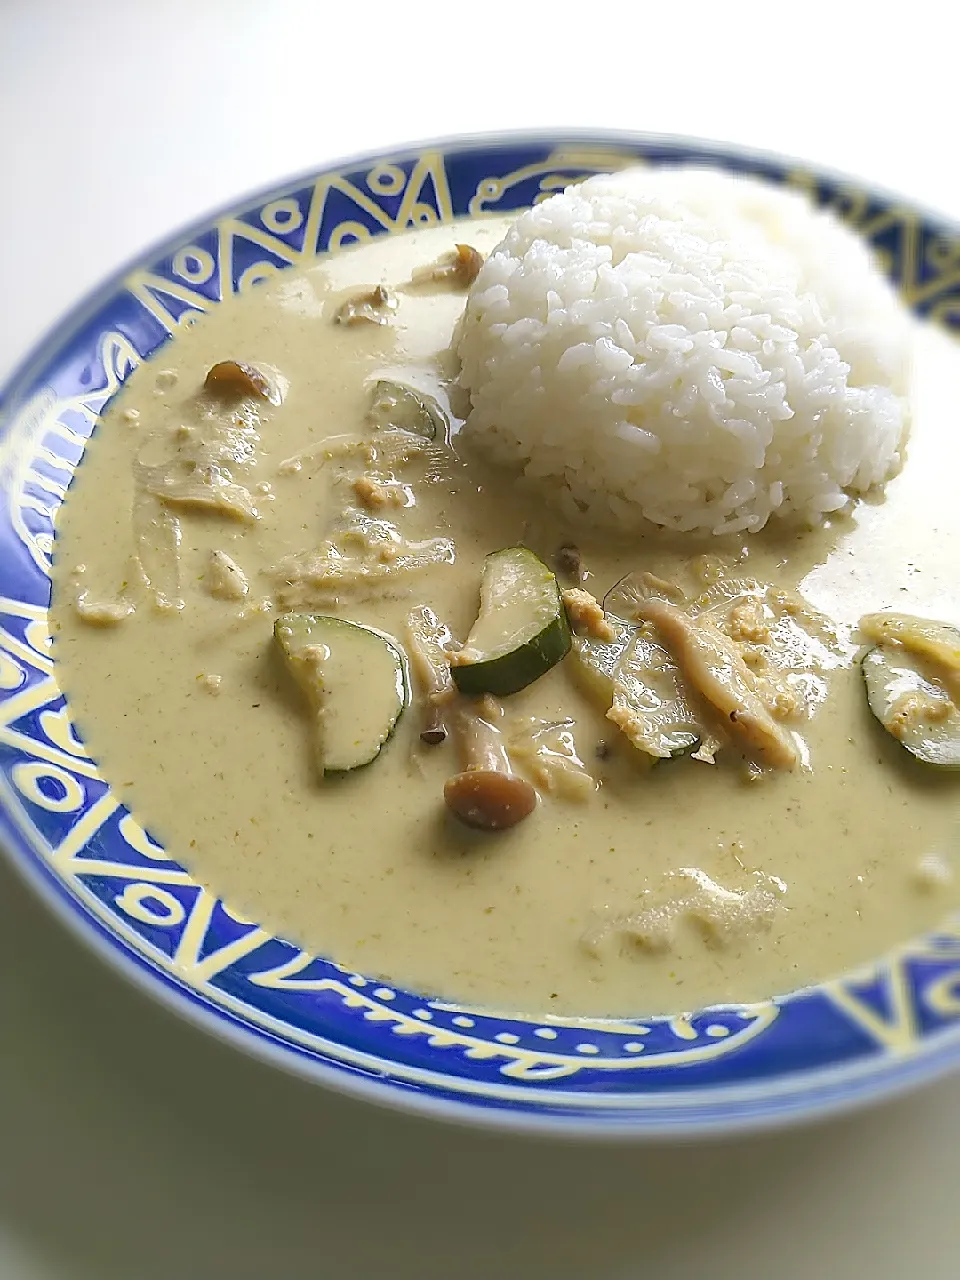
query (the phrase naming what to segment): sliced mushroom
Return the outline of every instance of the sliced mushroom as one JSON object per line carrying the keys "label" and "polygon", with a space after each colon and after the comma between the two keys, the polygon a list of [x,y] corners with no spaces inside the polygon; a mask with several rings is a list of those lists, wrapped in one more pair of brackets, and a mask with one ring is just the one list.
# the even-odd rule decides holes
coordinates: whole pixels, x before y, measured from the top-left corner
{"label": "sliced mushroom", "polygon": [[480,704],[462,707],[455,722],[463,770],[449,779],[444,786],[444,800],[449,810],[464,824],[485,831],[507,830],[529,816],[537,805],[537,793],[533,786],[513,772],[499,730],[485,717],[499,712],[499,704],[487,697]]}
{"label": "sliced mushroom", "polygon": [[463,288],[469,287],[477,277],[484,261],[483,255],[470,245],[456,244],[453,251],[430,266],[414,271],[411,282],[416,285],[433,283]]}
{"label": "sliced mushroom", "polygon": [[268,378],[259,370],[252,365],[232,360],[226,360],[213,365],[206,375],[204,386],[206,390],[225,400],[234,400],[248,397],[257,398],[273,403],[278,403],[278,397]]}
{"label": "sliced mushroom", "polygon": [[724,719],[732,737],[764,764],[775,768],[793,769],[799,761],[798,751],[790,733],[775,721],[759,695],[753,674],[744,662],[732,641],[703,617],[694,619],[674,605],[660,599],[651,598],[637,602],[636,617],[654,625],[663,644],[670,652],[684,676]]}
{"label": "sliced mushroom", "polygon": [[368,324],[385,325],[389,323],[390,316],[397,308],[397,300],[384,286],[378,285],[373,289],[347,299],[337,310],[334,317],[334,323],[346,325]]}

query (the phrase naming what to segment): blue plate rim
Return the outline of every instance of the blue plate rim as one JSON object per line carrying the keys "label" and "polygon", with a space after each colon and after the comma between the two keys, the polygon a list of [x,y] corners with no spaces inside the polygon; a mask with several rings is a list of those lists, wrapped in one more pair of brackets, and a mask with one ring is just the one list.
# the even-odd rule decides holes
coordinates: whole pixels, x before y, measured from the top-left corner
{"label": "blue plate rim", "polygon": [[[10,817],[0,808],[0,854],[78,940],[126,980],[178,1016],[265,1063],[351,1096],[398,1110],[476,1127],[564,1139],[583,1138],[607,1142],[738,1135],[786,1127],[873,1105],[940,1076],[960,1063],[960,1024],[947,1027],[928,1038],[916,1056],[899,1060],[893,1055],[845,1066],[796,1072],[778,1089],[775,1084],[719,1086],[676,1096],[682,1110],[632,1111],[630,1097],[623,1097],[615,1126],[607,1119],[552,1113],[537,1114],[437,1097],[394,1080],[371,1079],[348,1068],[291,1053],[264,1029],[238,1018],[115,937],[74,898],[45,864],[16,854],[8,830]],[[0,412],[14,412],[16,386],[30,387],[35,371],[53,359],[134,270],[189,241],[238,208],[248,208],[328,172],[363,167],[430,150],[465,152],[511,146],[668,147],[734,162],[800,169],[827,183],[850,184],[892,208],[907,209],[947,235],[960,238],[960,223],[869,181],[785,154],[684,135],[584,128],[500,131],[430,139],[332,160],[239,195],[205,215],[193,219],[137,253],[92,288],[41,334],[0,386]],[[731,1116],[717,1115],[714,1107],[758,1094],[754,1110],[736,1109]]]}
{"label": "blue plate rim", "polygon": [[46,326],[0,383],[0,411],[10,411],[10,389],[27,380],[32,367],[44,360],[48,348],[55,339],[64,344],[85,318],[95,311],[97,301],[124,282],[143,262],[155,260],[229,214],[234,208],[249,206],[274,194],[309,181],[322,172],[358,167],[400,155],[438,149],[481,150],[491,146],[512,145],[521,146],[583,144],[598,146],[663,146],[694,150],[722,158],[747,160],[762,165],[801,169],[823,180],[840,185],[850,183],[889,204],[907,207],[946,232],[960,236],[960,221],[937,208],[920,203],[856,173],[835,169],[793,154],[723,142],[694,135],[581,128],[554,130],[548,128],[532,130],[521,129],[438,136],[391,145],[383,150],[341,156],[275,180],[242,194],[186,221],[171,232],[143,246],[82,295],[56,319]]}
{"label": "blue plate rim", "polygon": [[[96,918],[74,905],[66,889],[43,864],[11,855],[6,839],[0,839],[0,853],[22,881],[85,949],[134,989],[178,1018],[265,1065],[278,1068],[295,1077],[385,1109],[454,1123],[469,1128],[569,1141],[583,1139],[599,1143],[688,1141],[691,1137],[718,1139],[779,1131],[871,1108],[933,1081],[960,1065],[960,1027],[941,1033],[939,1040],[913,1059],[797,1073],[779,1090],[765,1086],[754,1113],[717,1116],[712,1107],[758,1092],[753,1085],[730,1086],[700,1093],[695,1107],[682,1094],[683,1110],[631,1111],[626,1100],[616,1126],[580,1116],[516,1112],[445,1099],[383,1081],[372,1080],[331,1065],[288,1052],[267,1033],[240,1020],[221,1008],[213,1009],[201,995],[128,948],[117,944]],[[0,837],[6,834],[8,816],[0,809]],[[709,1118],[699,1111],[703,1100],[711,1105]]]}

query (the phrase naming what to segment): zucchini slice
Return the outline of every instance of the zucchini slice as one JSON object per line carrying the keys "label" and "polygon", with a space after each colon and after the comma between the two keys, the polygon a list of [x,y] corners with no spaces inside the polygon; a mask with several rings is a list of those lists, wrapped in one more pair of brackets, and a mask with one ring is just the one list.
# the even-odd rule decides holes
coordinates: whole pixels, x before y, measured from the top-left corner
{"label": "zucchini slice", "polygon": [[879,645],[867,651],[860,662],[869,708],[876,719],[903,747],[922,763],[946,769],[960,769],[960,711],[945,689],[926,674],[921,661],[901,647],[895,648]]}
{"label": "zucchini slice", "polygon": [[400,429],[433,441],[439,435],[442,440],[446,433],[446,422],[437,402],[431,397],[402,383],[386,379],[376,381],[372,389],[369,416],[371,421],[381,429]]}
{"label": "zucchini slice", "polygon": [[693,752],[701,745],[702,729],[684,694],[680,673],[668,652],[656,641],[638,631],[619,668],[616,689],[609,718],[618,725],[635,746],[657,759],[676,758]]}
{"label": "zucchini slice", "polygon": [[608,613],[607,620],[615,630],[615,640],[606,642],[575,636],[572,643],[575,665],[582,683],[605,707],[607,718],[619,728],[635,747],[654,759],[674,758],[694,752],[702,743],[703,730],[683,691],[680,674],[666,650],[636,627]]}
{"label": "zucchini slice", "polygon": [[606,619],[613,628],[614,638],[608,642],[587,636],[573,634],[571,656],[574,672],[584,691],[606,710],[612,705],[620,664],[636,636],[636,627],[610,614],[606,614]]}
{"label": "zucchini slice", "polygon": [[631,572],[620,579],[611,587],[604,597],[602,602],[604,610],[607,614],[619,618],[630,620],[635,618],[637,604],[641,598],[641,593],[636,583],[637,573]]}
{"label": "zucchini slice", "polygon": [[389,637],[370,628],[338,618],[313,614],[284,614],[275,621],[274,634],[287,667],[306,696],[314,718],[315,761],[321,774],[348,772],[373,762],[393,733],[409,697],[405,665],[401,651]]}
{"label": "zucchini slice", "polygon": [[485,560],[481,585],[479,615],[462,649],[452,657],[451,673],[459,692],[470,695],[492,694],[503,696],[516,693],[537,679],[563,658],[571,647],[570,631],[555,574],[531,551],[522,547],[512,547],[491,554]]}

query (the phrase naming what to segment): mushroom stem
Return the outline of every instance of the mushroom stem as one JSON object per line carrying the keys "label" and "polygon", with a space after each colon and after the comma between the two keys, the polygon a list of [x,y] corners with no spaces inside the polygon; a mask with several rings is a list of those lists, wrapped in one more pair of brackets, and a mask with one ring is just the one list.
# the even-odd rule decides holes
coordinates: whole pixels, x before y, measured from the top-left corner
{"label": "mushroom stem", "polygon": [[[458,744],[464,771],[488,771],[510,774],[512,770],[500,731],[474,707],[463,707],[457,717]],[[492,709],[489,704],[495,701],[487,696],[480,708],[489,714]]]}
{"label": "mushroom stem", "polygon": [[445,646],[451,638],[449,631],[428,607],[420,606],[412,610],[407,620],[407,638],[411,665],[420,689],[422,700],[422,723],[420,738],[426,745],[435,746],[445,741],[447,734],[444,713],[454,697],[455,691],[450,673],[449,656]]}
{"label": "mushroom stem", "polygon": [[479,707],[463,706],[455,719],[463,770],[449,779],[443,788],[446,806],[460,821],[474,828],[491,831],[508,829],[528,817],[537,804],[537,793],[531,784],[513,772],[500,732],[486,716],[501,713],[500,705],[487,696]]}
{"label": "mushroom stem", "polygon": [[436,695],[427,695],[425,703],[420,739],[425,745],[432,746],[440,745],[446,740],[448,733],[444,719],[443,708],[449,699],[440,702]]}

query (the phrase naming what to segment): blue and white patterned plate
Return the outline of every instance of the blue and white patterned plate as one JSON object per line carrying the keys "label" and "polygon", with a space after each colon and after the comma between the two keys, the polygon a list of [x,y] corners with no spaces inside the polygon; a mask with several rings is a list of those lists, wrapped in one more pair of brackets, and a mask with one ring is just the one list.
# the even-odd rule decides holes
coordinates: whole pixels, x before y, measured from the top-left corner
{"label": "blue and white patterned plate", "polygon": [[206,1028],[271,1062],[369,1099],[434,1115],[514,1128],[613,1136],[738,1129],[774,1124],[884,1096],[960,1063],[960,920],[889,954],[868,969],[761,1004],[723,1007],[627,1021],[520,1017],[451,1005],[380,984],[285,942],[235,913],[149,837],[104,779],[74,731],[51,658],[47,625],[54,520],[61,500],[104,406],[130,372],[180,328],[230,295],[348,244],[462,216],[520,209],[581,177],[634,162],[706,161],[800,187],[835,208],[874,245],[914,311],[960,329],[960,232],[900,202],[775,159],[718,150],[696,143],[613,134],[450,141],[342,164],[246,200],[182,233],[100,288],[58,327],[12,378],[0,407],[0,841],[18,868],[83,939],[148,992]]}

